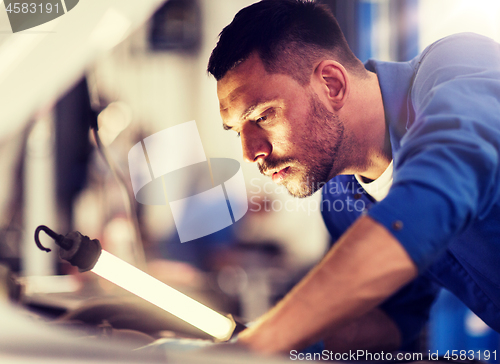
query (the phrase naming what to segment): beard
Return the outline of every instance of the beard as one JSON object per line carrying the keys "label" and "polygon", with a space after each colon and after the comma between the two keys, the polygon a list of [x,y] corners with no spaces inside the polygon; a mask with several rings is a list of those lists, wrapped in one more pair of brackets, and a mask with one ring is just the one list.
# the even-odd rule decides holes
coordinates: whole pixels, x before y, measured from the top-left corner
{"label": "beard", "polygon": [[337,116],[326,109],[315,93],[311,91],[309,95],[309,109],[304,127],[299,139],[295,144],[293,152],[301,157],[273,158],[267,158],[258,165],[259,171],[263,174],[268,170],[279,170],[288,167],[287,174],[281,183],[292,196],[302,198],[310,196],[320,189],[328,180],[341,172],[343,168],[343,158],[338,153],[344,139],[344,125]]}

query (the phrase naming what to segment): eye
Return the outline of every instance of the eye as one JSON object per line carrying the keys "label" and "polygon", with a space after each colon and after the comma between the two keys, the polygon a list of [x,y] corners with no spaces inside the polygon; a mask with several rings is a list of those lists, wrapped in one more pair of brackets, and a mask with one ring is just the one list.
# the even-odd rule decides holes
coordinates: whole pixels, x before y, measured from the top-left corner
{"label": "eye", "polygon": [[255,122],[255,123],[259,123],[267,120],[268,116],[268,114],[265,115],[256,119]]}
{"label": "eye", "polygon": [[266,122],[269,122],[270,120],[274,115],[274,109],[271,108],[271,109],[266,110],[264,114],[260,117],[254,120],[254,123],[258,124]]}
{"label": "eye", "polygon": [[239,131],[237,134],[237,138],[240,138],[240,134],[241,135]]}

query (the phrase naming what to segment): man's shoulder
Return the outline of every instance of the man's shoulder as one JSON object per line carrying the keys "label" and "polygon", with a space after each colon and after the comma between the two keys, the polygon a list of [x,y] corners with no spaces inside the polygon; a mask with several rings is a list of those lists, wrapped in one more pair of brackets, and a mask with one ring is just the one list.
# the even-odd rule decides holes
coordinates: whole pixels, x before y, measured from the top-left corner
{"label": "man's shoulder", "polygon": [[450,64],[456,63],[462,65],[464,62],[481,63],[488,60],[481,57],[493,52],[498,54],[500,45],[492,39],[488,37],[474,33],[457,33],[438,40],[426,47],[422,53],[417,57],[418,62]]}
{"label": "man's shoulder", "polygon": [[431,44],[430,47],[434,45],[457,44],[461,43],[465,43],[481,41],[486,41],[495,43],[494,40],[486,36],[471,32],[461,32],[463,33],[458,33],[447,36],[440,39]]}
{"label": "man's shoulder", "polygon": [[[459,33],[441,39],[430,45],[416,58],[414,76],[412,88],[412,100],[415,105],[429,99],[430,91],[442,86],[450,87],[450,91],[471,89],[471,83],[484,82],[494,79],[500,79],[500,44],[487,37],[472,33]],[[441,96],[446,96],[447,92],[442,92]]]}

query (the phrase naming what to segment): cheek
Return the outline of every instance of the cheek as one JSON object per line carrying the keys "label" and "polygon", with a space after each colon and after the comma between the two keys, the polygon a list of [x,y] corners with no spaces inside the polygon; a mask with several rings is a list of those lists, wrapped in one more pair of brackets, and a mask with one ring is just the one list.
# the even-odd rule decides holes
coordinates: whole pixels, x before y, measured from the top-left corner
{"label": "cheek", "polygon": [[288,121],[281,119],[274,125],[272,132],[270,132],[270,139],[274,150],[281,152],[289,152],[294,150],[295,144],[295,139],[293,129]]}
{"label": "cheek", "polygon": [[308,128],[309,122],[309,111],[302,98],[291,98],[290,100],[281,107],[277,109],[276,118],[268,130],[273,147],[277,153],[282,155],[286,154],[289,155],[296,154],[303,146],[304,138],[308,138],[311,132]]}
{"label": "cheek", "polygon": [[288,133],[288,139],[294,146],[296,148],[304,149],[312,140],[314,135],[311,129],[312,126],[308,119],[304,117],[304,118],[295,121],[295,122],[289,130]]}
{"label": "cheek", "polygon": [[287,121],[287,130],[289,138],[302,139],[306,135],[310,134],[311,118],[311,111],[309,107],[305,103],[301,98],[297,103],[290,108],[285,118]]}

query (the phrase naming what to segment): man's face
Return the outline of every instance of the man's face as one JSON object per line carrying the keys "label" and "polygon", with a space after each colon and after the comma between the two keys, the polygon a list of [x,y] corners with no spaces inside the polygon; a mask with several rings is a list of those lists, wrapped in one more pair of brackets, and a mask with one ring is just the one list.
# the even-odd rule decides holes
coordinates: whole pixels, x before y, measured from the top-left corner
{"label": "man's face", "polygon": [[271,74],[267,73],[259,57],[254,55],[226,74],[218,83],[217,87],[224,127],[236,131],[241,139],[244,160],[257,163],[261,173],[271,177],[273,181],[286,187],[290,194],[297,197],[306,197],[311,195],[327,181],[344,170],[345,162],[339,152],[344,140],[344,126],[337,116],[327,110],[314,91],[308,86],[302,86],[290,76],[279,74]]}

